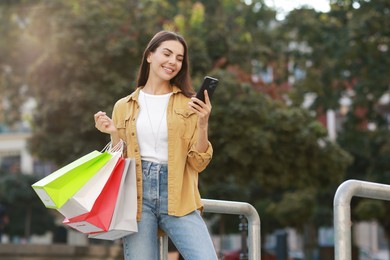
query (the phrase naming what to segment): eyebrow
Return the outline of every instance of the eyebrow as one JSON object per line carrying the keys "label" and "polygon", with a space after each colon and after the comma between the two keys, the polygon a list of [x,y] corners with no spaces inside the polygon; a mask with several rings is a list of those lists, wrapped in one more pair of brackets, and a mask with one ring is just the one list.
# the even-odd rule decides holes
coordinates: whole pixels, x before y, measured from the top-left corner
{"label": "eyebrow", "polygon": [[[167,51],[173,54],[173,51],[167,48],[163,48],[163,50]],[[178,54],[177,56],[185,57],[184,56],[184,55]]]}

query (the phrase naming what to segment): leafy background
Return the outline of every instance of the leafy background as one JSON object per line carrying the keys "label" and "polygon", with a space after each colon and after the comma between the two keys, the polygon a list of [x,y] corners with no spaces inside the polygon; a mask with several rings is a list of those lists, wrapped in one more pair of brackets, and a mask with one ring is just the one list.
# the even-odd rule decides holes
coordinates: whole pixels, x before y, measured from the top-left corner
{"label": "leafy background", "polygon": [[[16,132],[22,120],[30,122],[32,131],[30,149],[36,158],[53,162],[61,166],[90,151],[104,146],[109,139],[94,129],[93,114],[99,110],[111,113],[114,101],[132,92],[142,52],[151,36],[161,29],[173,29],[184,35],[190,47],[191,72],[196,89],[205,74],[220,78],[220,85],[213,100],[213,110],[210,125],[210,139],[214,147],[215,155],[209,167],[201,174],[200,187],[204,198],[246,201],[256,206],[262,220],[262,232],[269,233],[280,227],[291,226],[310,236],[305,238],[306,251],[310,252],[318,226],[332,226],[332,201],[337,188],[345,179],[357,179],[390,184],[389,102],[381,103],[384,94],[389,94],[390,72],[390,3],[385,0],[331,0],[331,11],[323,13],[307,8],[292,10],[283,21],[276,21],[276,12],[262,1],[218,0],[213,1],[163,0],[111,1],[41,0],[27,1],[0,1],[0,90],[2,101],[0,108],[0,121]],[[353,201],[353,219],[376,219],[384,227],[386,234],[390,235],[389,202],[357,199]],[[336,140],[329,140],[324,123],[325,112],[330,109],[337,111],[341,119]],[[14,199],[10,197],[9,177],[4,172],[0,177],[0,203],[15,204]],[[35,109],[27,116],[21,112],[21,104],[31,99],[35,100]],[[8,230],[9,234],[27,235],[41,232],[33,230],[27,232],[17,231],[11,226]],[[308,108],[301,107],[307,93],[315,98]],[[339,103],[346,98],[351,101],[349,107]],[[233,232],[234,230],[216,228],[215,232]],[[271,79],[262,78],[272,68]],[[42,214],[34,208],[31,215]],[[20,198],[21,203],[33,203]]]}

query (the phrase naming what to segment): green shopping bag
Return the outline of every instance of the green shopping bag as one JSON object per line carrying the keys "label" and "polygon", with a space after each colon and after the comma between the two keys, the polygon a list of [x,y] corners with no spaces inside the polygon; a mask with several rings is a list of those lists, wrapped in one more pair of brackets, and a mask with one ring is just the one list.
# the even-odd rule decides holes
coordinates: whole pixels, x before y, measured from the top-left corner
{"label": "green shopping bag", "polygon": [[35,183],[32,186],[35,191],[47,208],[52,208],[57,209],[64,205],[68,199],[72,197],[85,183],[97,173],[99,169],[105,165],[111,158],[112,154],[105,152],[94,151],[61,168]]}

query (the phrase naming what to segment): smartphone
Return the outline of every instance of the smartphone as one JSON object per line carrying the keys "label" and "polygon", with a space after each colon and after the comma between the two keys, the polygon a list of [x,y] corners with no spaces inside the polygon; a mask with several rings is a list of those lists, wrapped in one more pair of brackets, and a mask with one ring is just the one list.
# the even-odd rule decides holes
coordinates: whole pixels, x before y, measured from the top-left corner
{"label": "smartphone", "polygon": [[204,102],[205,102],[204,90],[207,90],[210,100],[211,99],[216,88],[218,84],[219,80],[215,78],[209,77],[211,76],[205,76],[202,84],[199,90],[196,95],[196,97]]}

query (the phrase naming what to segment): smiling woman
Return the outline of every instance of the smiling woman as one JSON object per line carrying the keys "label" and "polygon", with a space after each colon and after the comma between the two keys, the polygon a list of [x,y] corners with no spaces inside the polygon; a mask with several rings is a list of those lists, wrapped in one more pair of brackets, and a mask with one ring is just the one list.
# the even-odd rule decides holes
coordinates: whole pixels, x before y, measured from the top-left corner
{"label": "smiling woman", "polygon": [[157,48],[155,52],[151,52],[147,57],[147,61],[150,65],[150,69],[149,78],[143,89],[144,92],[155,95],[164,94],[171,92],[170,85],[170,79],[175,76],[181,70],[184,54],[184,48],[182,44],[177,41],[172,40],[164,42]]}
{"label": "smiling woman", "polygon": [[213,260],[217,259],[211,238],[199,211],[202,207],[198,185],[198,173],[204,170],[211,160],[213,150],[211,144],[208,140],[208,123],[211,110],[211,103],[206,90],[204,102],[194,97],[189,71],[188,48],[183,37],[173,32],[161,31],[152,38],[144,52],[137,80],[137,89],[128,96],[117,101],[114,107],[112,119],[101,111],[95,114],[95,126],[99,131],[111,135],[112,145],[116,145],[121,139],[128,145],[124,150],[124,155],[136,159],[137,190],[137,205],[138,233],[127,236],[123,240],[125,259],[158,259],[158,229],[166,233],[184,258],[191,260],[201,259],[208,260]]}

